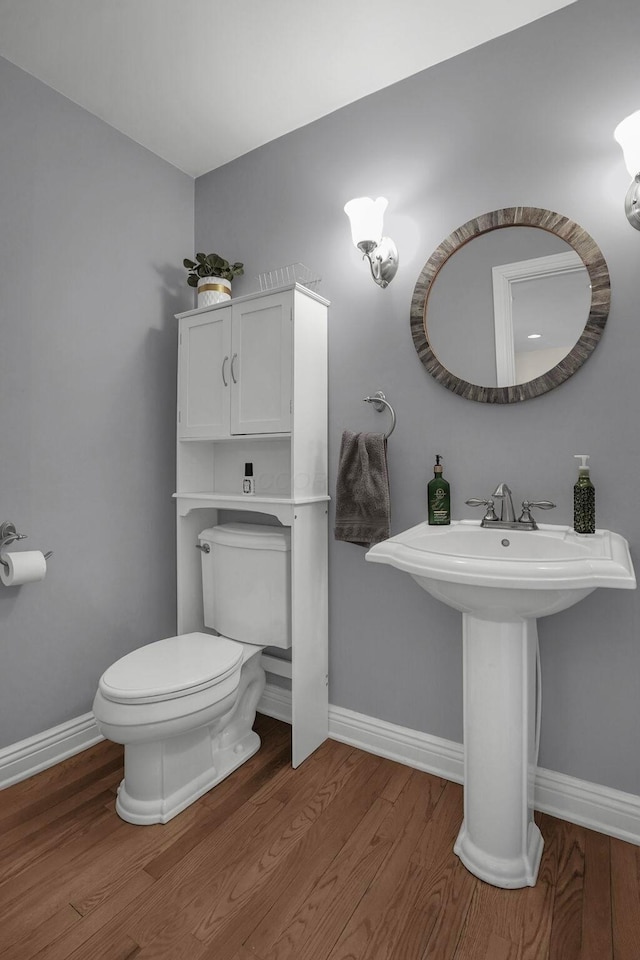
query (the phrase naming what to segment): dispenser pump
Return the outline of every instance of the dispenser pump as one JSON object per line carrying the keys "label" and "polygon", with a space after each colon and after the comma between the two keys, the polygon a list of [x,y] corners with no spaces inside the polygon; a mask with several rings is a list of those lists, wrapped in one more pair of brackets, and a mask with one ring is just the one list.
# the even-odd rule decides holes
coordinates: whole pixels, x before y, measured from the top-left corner
{"label": "dispenser pump", "polygon": [[434,466],[434,475],[441,475],[443,472],[443,466],[441,465],[442,455],[436,455],[436,462]]}
{"label": "dispenser pump", "polygon": [[587,463],[590,455],[574,455],[574,458],[583,461],[579,465],[579,471],[581,475],[589,475],[589,467]]}

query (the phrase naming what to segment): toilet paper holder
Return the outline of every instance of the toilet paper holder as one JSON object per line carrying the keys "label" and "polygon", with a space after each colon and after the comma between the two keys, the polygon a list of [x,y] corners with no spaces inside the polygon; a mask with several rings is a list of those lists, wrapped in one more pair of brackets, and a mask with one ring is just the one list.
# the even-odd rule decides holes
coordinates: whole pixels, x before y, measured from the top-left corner
{"label": "toilet paper holder", "polygon": [[[0,563],[8,573],[9,566],[2,556],[2,550],[7,546],[13,542],[27,538],[27,534],[19,534],[14,524],[8,520],[0,524]],[[46,561],[53,555],[53,551],[49,551],[43,555]]]}

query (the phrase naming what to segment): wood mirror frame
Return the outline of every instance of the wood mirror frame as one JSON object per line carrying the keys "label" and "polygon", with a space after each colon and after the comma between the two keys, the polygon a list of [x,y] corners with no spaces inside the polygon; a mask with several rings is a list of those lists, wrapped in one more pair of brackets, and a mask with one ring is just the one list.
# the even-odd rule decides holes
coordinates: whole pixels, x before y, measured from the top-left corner
{"label": "wood mirror frame", "polygon": [[[418,356],[430,374],[440,383],[460,396],[480,402],[493,403],[510,403],[530,399],[551,390],[573,375],[589,356],[599,341],[608,317],[610,301],[610,279],[606,262],[601,251],[591,236],[576,223],[557,213],[536,207],[513,207],[492,211],[469,221],[457,229],[438,246],[423,268],[416,283],[411,303],[410,321],[413,340]],[[444,264],[455,252],[475,238],[490,231],[513,226],[536,227],[556,235],[572,247],[581,258],[588,272],[591,285],[591,308],[582,334],[572,349],[555,367],[533,380],[512,386],[494,387],[471,383],[453,374],[442,365],[431,348],[427,331],[427,314],[429,293],[435,280]]]}

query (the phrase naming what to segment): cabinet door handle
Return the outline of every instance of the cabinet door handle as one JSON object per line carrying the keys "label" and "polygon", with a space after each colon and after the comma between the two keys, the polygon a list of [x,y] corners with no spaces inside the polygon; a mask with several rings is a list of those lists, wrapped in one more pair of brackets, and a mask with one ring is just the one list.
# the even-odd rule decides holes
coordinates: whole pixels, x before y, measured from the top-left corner
{"label": "cabinet door handle", "polygon": [[227,380],[225,376],[225,364],[229,361],[229,357],[227,354],[222,361],[221,373],[224,386],[226,387],[229,385]]}
{"label": "cabinet door handle", "polygon": [[232,381],[233,379],[234,384],[238,382],[234,372],[234,364],[238,357],[238,353],[234,353],[232,357],[230,366]]}

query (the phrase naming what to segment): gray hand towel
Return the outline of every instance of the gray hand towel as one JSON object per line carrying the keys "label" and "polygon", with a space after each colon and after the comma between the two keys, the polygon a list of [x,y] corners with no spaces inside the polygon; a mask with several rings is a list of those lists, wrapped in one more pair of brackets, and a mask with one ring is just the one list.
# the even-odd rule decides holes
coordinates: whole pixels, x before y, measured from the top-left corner
{"label": "gray hand towel", "polygon": [[386,440],[383,434],[353,433],[345,429],[342,435],[336,489],[336,514],[334,534],[336,539],[350,542],[367,547],[388,538],[390,534],[390,498],[388,474]]}

